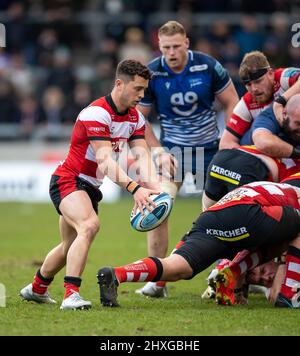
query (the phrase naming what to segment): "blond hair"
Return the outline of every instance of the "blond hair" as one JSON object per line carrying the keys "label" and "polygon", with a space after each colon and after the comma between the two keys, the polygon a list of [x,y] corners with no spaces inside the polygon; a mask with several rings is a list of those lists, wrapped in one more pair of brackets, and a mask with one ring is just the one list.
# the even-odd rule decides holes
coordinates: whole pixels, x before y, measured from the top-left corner
{"label": "blond hair", "polygon": [[179,22],[175,21],[168,21],[168,22],[161,26],[158,31],[158,37],[163,36],[161,35],[172,36],[178,34],[180,34],[184,36],[186,36],[186,32],[184,27]]}
{"label": "blond hair", "polygon": [[258,51],[251,51],[253,52],[246,53],[240,65],[239,71],[239,75],[241,78],[248,77],[250,73],[255,72],[260,69],[270,68],[270,65],[266,57],[262,52]]}

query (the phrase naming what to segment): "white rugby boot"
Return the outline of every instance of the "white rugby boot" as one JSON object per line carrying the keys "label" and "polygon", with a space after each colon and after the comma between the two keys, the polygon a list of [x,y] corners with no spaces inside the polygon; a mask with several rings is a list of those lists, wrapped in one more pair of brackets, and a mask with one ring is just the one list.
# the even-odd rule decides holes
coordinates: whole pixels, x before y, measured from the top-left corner
{"label": "white rugby boot", "polygon": [[33,301],[39,303],[52,304],[56,304],[57,302],[53,299],[51,297],[48,291],[47,291],[43,294],[34,293],[32,289],[32,285],[31,283],[25,287],[21,290],[19,294],[23,300],[29,301]]}
{"label": "white rugby boot", "polygon": [[82,298],[78,292],[72,290],[73,292],[70,296],[64,299],[60,307],[61,310],[86,310],[91,308],[92,307],[92,303],[90,301],[86,301]]}
{"label": "white rugby boot", "polygon": [[166,286],[164,287],[157,286],[155,282],[148,282],[141,288],[136,290],[135,293],[138,294],[154,298],[167,298],[168,294],[167,293],[167,288]]}

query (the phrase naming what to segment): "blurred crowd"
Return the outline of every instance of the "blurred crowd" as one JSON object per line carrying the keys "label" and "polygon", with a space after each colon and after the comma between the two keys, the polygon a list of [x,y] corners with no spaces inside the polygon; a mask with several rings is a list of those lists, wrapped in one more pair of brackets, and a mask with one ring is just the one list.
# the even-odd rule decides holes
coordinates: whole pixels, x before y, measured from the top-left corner
{"label": "blurred crowd", "polygon": [[[291,46],[292,24],[291,13],[295,14],[300,8],[300,0],[276,0],[264,2],[260,1],[220,0],[201,1],[191,0],[174,1],[142,0],[95,0],[83,1],[75,0],[44,0],[18,1],[0,0],[0,23],[4,23],[6,30],[6,48],[0,48],[0,124],[17,123],[18,130],[16,138],[25,139],[43,138],[48,139],[59,139],[63,137],[61,127],[74,123],[79,112],[93,100],[110,92],[113,82],[116,63],[125,58],[135,58],[145,63],[159,54],[156,31],[160,24],[154,26],[156,15],[165,13],[174,13],[174,18],[183,23],[191,40],[191,48],[210,54],[219,60],[229,71],[240,95],[244,94],[244,88],[238,77],[238,68],[244,54],[255,49],[264,51],[273,67],[288,66],[300,67],[300,49]],[[217,8],[219,13],[216,20],[202,24],[195,20],[195,14],[210,16]],[[229,21],[230,14],[237,14],[239,20]],[[5,138],[4,132],[0,129],[0,140]],[[43,128],[37,136],[37,127]],[[264,16],[257,16],[258,12]]]}

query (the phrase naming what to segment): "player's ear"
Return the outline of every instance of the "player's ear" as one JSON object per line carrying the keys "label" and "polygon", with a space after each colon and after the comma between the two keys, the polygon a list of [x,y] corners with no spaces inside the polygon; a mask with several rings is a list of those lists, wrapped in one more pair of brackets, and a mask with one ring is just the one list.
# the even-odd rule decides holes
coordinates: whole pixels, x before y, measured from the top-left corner
{"label": "player's ear", "polygon": [[268,69],[268,74],[271,79],[274,79],[274,70],[271,68]]}
{"label": "player's ear", "polygon": [[122,79],[118,78],[115,80],[115,86],[116,88],[120,88],[124,85],[124,81]]}
{"label": "player's ear", "polygon": [[185,42],[187,48],[189,48],[190,44],[190,41],[188,37],[186,37]]}

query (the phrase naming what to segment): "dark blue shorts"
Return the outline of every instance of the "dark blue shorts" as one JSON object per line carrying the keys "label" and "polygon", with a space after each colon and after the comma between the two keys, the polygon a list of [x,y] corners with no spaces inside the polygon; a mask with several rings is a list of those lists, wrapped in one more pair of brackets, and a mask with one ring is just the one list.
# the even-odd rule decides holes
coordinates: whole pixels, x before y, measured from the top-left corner
{"label": "dark blue shorts", "polygon": [[175,182],[183,182],[185,175],[189,172],[193,174],[195,182],[197,189],[203,189],[207,170],[210,163],[212,159],[218,150],[219,142],[220,141],[216,140],[214,142],[197,147],[186,146],[182,146],[166,141],[161,141],[161,145],[168,151],[174,155],[178,162],[178,167],[177,172],[174,178]]}

